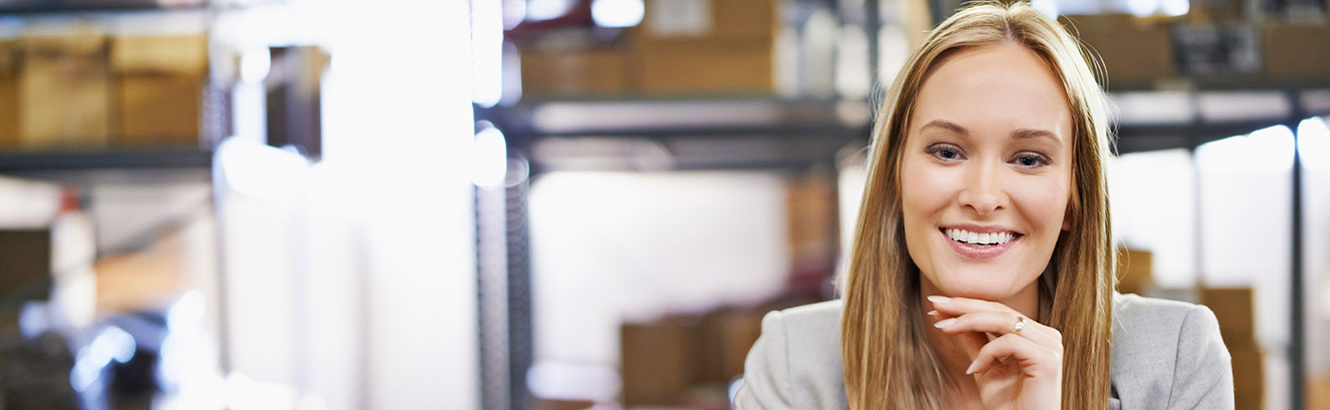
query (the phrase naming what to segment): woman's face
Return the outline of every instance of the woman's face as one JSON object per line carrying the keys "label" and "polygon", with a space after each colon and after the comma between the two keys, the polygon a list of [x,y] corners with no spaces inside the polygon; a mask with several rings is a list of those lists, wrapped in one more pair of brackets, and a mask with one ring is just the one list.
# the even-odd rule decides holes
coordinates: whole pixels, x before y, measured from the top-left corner
{"label": "woman's face", "polygon": [[1056,76],[1035,53],[1017,44],[1002,44],[969,49],[950,56],[923,83],[911,118],[901,164],[901,181],[905,234],[909,255],[932,285],[945,294],[990,300],[1004,300],[1024,290],[1033,291],[1034,282],[1049,263],[1059,235],[1068,226],[1066,217],[1071,187],[1072,118],[1066,97]]}

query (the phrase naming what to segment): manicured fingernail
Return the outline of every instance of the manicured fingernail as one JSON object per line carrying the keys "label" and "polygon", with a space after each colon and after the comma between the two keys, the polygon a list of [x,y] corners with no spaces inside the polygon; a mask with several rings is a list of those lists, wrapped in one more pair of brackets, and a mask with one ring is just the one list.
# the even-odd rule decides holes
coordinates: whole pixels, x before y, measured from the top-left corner
{"label": "manicured fingernail", "polygon": [[935,324],[934,326],[938,328],[945,328],[949,326],[950,326],[956,322],[956,318],[949,318],[940,321],[936,323]]}
{"label": "manicured fingernail", "polygon": [[931,311],[927,312],[927,315],[936,317],[937,315],[938,317],[939,313],[937,310],[929,310]]}
{"label": "manicured fingernail", "polygon": [[936,305],[941,304],[945,304],[950,303],[951,299],[947,297],[943,296],[938,296],[928,296],[927,299]]}
{"label": "manicured fingernail", "polygon": [[977,369],[979,363],[976,361],[977,362],[972,362],[972,363],[967,369],[965,374],[969,375],[974,373]]}

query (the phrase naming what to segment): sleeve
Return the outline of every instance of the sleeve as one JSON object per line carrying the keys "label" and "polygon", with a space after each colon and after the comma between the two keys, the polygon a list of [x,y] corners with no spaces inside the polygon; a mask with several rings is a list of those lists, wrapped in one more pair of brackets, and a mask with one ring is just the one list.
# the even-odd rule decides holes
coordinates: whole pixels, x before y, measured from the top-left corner
{"label": "sleeve", "polygon": [[792,390],[788,388],[790,383],[787,341],[781,312],[774,311],[767,314],[762,320],[762,333],[746,356],[744,377],[734,400],[735,408],[742,410],[767,410],[790,409],[792,405],[792,398],[788,396]]}
{"label": "sleeve", "polygon": [[1168,409],[1231,409],[1235,408],[1233,375],[1230,355],[1223,341],[1216,318],[1210,309],[1204,306],[1196,306],[1190,310],[1184,318],[1178,340],[1173,381],[1169,399]]}

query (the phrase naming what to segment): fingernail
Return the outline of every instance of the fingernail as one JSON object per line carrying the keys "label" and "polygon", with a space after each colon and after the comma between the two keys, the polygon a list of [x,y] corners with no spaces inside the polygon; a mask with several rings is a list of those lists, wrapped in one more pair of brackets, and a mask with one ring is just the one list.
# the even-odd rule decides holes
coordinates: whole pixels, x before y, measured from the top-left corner
{"label": "fingernail", "polygon": [[950,303],[951,299],[947,297],[943,296],[939,296],[933,295],[935,296],[928,296],[927,299],[936,305]]}
{"label": "fingernail", "polygon": [[965,373],[967,375],[973,374],[977,369],[978,365],[978,364],[977,360],[976,362],[972,362],[972,363],[967,369]]}
{"label": "fingernail", "polygon": [[931,311],[927,312],[927,315],[936,317],[937,315],[938,317],[939,313],[937,310],[929,310]]}
{"label": "fingernail", "polygon": [[954,318],[949,318],[940,321],[936,323],[935,324],[934,326],[938,328],[945,328],[955,323],[956,319]]}

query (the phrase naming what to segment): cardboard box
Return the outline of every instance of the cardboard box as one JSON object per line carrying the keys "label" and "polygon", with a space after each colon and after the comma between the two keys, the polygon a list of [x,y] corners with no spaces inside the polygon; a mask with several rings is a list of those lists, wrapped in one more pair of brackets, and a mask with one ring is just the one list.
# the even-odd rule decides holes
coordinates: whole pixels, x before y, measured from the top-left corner
{"label": "cardboard box", "polygon": [[1323,374],[1310,375],[1307,379],[1306,391],[1307,405],[1307,409],[1330,409],[1330,373],[1321,373]]}
{"label": "cardboard box", "polygon": [[1237,394],[1247,396],[1262,394],[1264,385],[1264,364],[1262,352],[1251,346],[1237,348],[1229,347],[1234,375],[1234,389]]}
{"label": "cardboard box", "polygon": [[1101,58],[1107,72],[1110,86],[1131,85],[1151,85],[1157,80],[1176,77],[1177,71],[1170,32],[1167,27],[1143,23],[1131,15],[1100,15],[1063,16],[1062,20],[1072,33],[1077,35],[1090,50]]}
{"label": "cardboard box", "polygon": [[774,93],[773,54],[774,42],[769,39],[738,41],[715,41],[702,44],[687,42],[657,42],[641,44],[633,66],[637,74],[637,83],[643,93],[653,94],[696,95],[703,94],[747,94],[762,95]]}
{"label": "cardboard box", "polygon": [[1122,248],[1120,250],[1117,267],[1118,289],[1121,293],[1129,293],[1144,294],[1153,283],[1152,272],[1152,254],[1147,251]]}
{"label": "cardboard box", "polygon": [[120,145],[167,145],[196,146],[199,140],[203,92],[208,63],[206,38],[200,35],[188,36],[152,36],[118,37],[112,40],[111,65],[115,75],[116,127],[115,142]]}
{"label": "cardboard box", "polygon": [[52,285],[51,234],[49,230],[0,230],[0,269],[0,302],[13,305],[0,304],[0,310],[17,309],[23,300],[45,300],[49,298]]}
{"label": "cardboard box", "polygon": [[1215,313],[1223,339],[1230,351],[1245,349],[1258,349],[1254,334],[1255,324],[1255,319],[1253,299],[1253,290],[1249,288],[1200,288],[1198,292],[1199,302],[1207,306]]}
{"label": "cardboard box", "polygon": [[21,145],[26,149],[74,148],[105,148],[110,131],[110,81],[107,61],[105,36],[93,34],[79,34],[60,37],[51,36],[27,37],[22,40],[24,50],[19,89],[19,118]]}
{"label": "cardboard box", "polygon": [[19,103],[17,70],[18,66],[18,48],[16,42],[7,40],[0,40],[0,151],[7,151],[15,149],[19,144]]}
{"label": "cardboard box", "polygon": [[714,386],[724,387],[744,372],[744,364],[748,352],[761,334],[761,322],[764,312],[742,309],[716,311],[706,316],[701,327],[700,350],[701,354],[693,358],[695,362],[695,380]]}
{"label": "cardboard box", "polygon": [[618,49],[605,48],[565,52],[532,50],[524,53],[521,57],[521,71],[523,95],[533,97],[558,96],[608,95],[621,94],[627,90],[627,73],[624,52]]}
{"label": "cardboard box", "polygon": [[644,324],[626,324],[621,327],[621,365],[622,391],[625,407],[677,405],[692,384],[693,372],[691,365],[694,361],[694,324],[682,319],[664,319]]}
{"label": "cardboard box", "polygon": [[777,0],[649,0],[645,2],[645,13],[640,29],[641,41],[691,41],[768,40],[774,38],[777,25]]}
{"label": "cardboard box", "polygon": [[1319,80],[1330,79],[1330,25],[1269,25],[1262,29],[1262,42],[1264,53],[1265,76],[1269,79],[1280,80]]}

